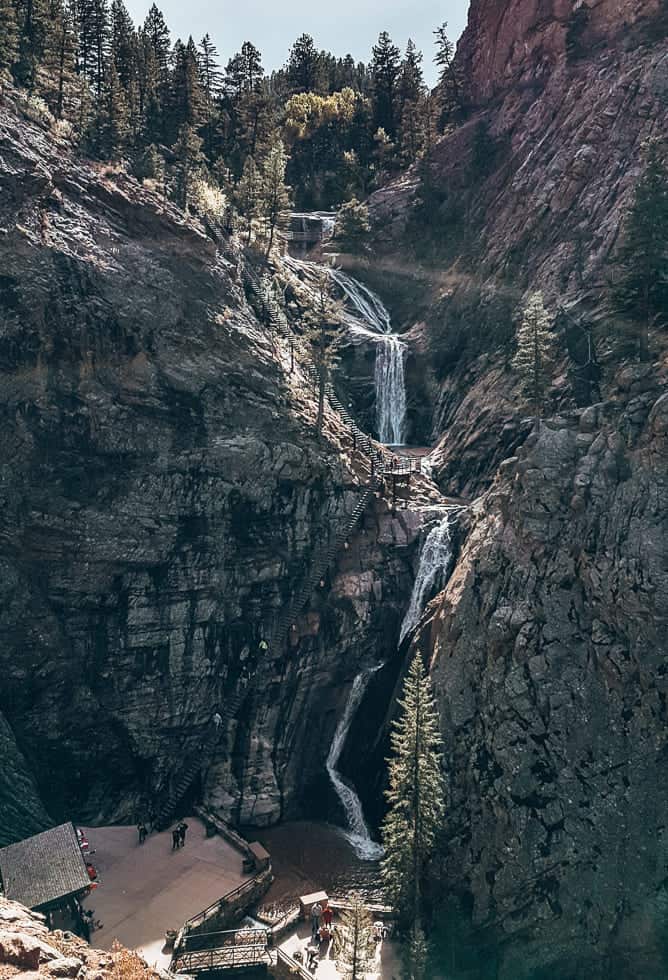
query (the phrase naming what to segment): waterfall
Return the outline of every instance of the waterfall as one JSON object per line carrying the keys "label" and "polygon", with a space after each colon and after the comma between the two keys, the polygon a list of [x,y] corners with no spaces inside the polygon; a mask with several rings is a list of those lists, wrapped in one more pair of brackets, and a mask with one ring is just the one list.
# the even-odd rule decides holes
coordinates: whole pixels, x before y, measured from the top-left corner
{"label": "waterfall", "polygon": [[366,286],[340,270],[330,267],[319,267],[314,264],[287,258],[286,263],[293,271],[312,276],[317,269],[325,268],[331,279],[340,289],[348,304],[348,308],[343,317],[354,339],[376,344],[376,359],[374,375],[374,383],[376,399],[376,423],[379,440],[385,444],[402,445],[405,441],[406,395],[404,368],[406,345],[396,334],[392,333],[390,315],[378,295]]}
{"label": "waterfall", "polygon": [[356,676],[352,685],[347,704],[335,732],[326,763],[326,767],[332,783],[343,807],[347,820],[348,830],[344,832],[358,857],[364,860],[377,860],[383,855],[383,848],[372,839],[365,820],[361,803],[355,791],[341,776],[336,768],[354,716],[359,706],[372,674],[379,669],[380,665],[378,667],[367,669]]}
{"label": "waterfall", "polygon": [[436,586],[444,583],[452,565],[453,553],[451,535],[450,514],[446,513],[445,517],[428,534],[421,551],[418,570],[414,584],[408,609],[401,626],[399,644],[418,623],[423,611],[426,600]]}

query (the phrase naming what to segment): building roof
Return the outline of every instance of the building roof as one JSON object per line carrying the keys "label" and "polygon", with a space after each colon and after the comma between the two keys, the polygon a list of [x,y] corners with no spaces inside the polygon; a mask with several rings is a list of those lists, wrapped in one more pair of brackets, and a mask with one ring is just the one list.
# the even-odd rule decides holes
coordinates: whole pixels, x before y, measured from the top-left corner
{"label": "building roof", "polygon": [[19,902],[30,908],[37,908],[82,890],[91,884],[73,824],[69,822],[0,849],[0,872],[6,897]]}

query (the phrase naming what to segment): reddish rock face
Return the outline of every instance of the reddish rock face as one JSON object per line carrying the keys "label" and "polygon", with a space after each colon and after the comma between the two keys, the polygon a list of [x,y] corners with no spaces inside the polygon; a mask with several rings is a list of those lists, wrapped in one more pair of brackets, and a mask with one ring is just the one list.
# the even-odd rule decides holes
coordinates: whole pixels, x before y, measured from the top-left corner
{"label": "reddish rock face", "polygon": [[592,46],[605,41],[611,41],[641,21],[655,15],[660,8],[660,0],[602,0],[588,4],[570,0],[473,0],[470,11],[468,26],[459,45],[458,56],[468,82],[469,98],[474,105],[483,104],[512,87],[529,84],[540,84],[564,58],[570,29],[580,32],[583,41]]}

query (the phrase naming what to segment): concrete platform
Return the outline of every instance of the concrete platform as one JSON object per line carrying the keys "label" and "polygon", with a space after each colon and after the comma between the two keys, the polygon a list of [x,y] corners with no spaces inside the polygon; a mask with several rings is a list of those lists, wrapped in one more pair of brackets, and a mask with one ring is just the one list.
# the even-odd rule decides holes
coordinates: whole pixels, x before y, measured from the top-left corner
{"label": "concrete platform", "polygon": [[167,967],[171,957],[171,951],[163,949],[166,929],[180,929],[186,919],[200,911],[249,878],[242,874],[242,855],[218,835],[206,839],[204,824],[195,816],[186,816],[188,828],[185,847],[172,852],[171,826],[167,831],[150,835],[140,847],[136,828],[124,826],[83,828],[94,854],[90,858],[98,872],[98,886],[84,902],[84,908],[93,908],[104,927],[91,933],[91,944],[96,947],[109,950],[115,938],[127,947],[139,951],[151,966]]}

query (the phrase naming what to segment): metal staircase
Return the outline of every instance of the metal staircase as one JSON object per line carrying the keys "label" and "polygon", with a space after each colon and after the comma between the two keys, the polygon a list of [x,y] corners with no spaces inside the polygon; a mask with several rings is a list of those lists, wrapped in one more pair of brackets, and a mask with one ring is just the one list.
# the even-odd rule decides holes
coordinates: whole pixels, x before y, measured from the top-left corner
{"label": "metal staircase", "polygon": [[234,718],[245,695],[245,691],[239,691],[226,701],[220,712],[223,722],[218,727],[211,719],[209,731],[199,750],[193,754],[173,785],[154,819],[154,824],[158,830],[164,829],[169,823],[175,809],[192,785],[199,773],[211,763],[211,759],[220,739],[225,738],[230,723]]}
{"label": "metal staircase", "polygon": [[[353,444],[366,453],[371,463],[371,477],[369,485],[363,491],[353,511],[330,545],[327,551],[315,558],[298,591],[279,617],[272,633],[271,650],[280,650],[286,640],[289,629],[310,598],[317,582],[323,578],[346,539],[354,530],[360,521],[387,467],[388,455],[358,425],[338,397],[332,384],[328,382],[325,387],[325,393],[331,407],[343,421],[353,438]],[[287,338],[302,356],[300,363],[310,380],[317,386],[320,379],[307,344],[293,333],[284,312],[252,269],[244,266],[245,280],[265,311],[270,327]]]}

